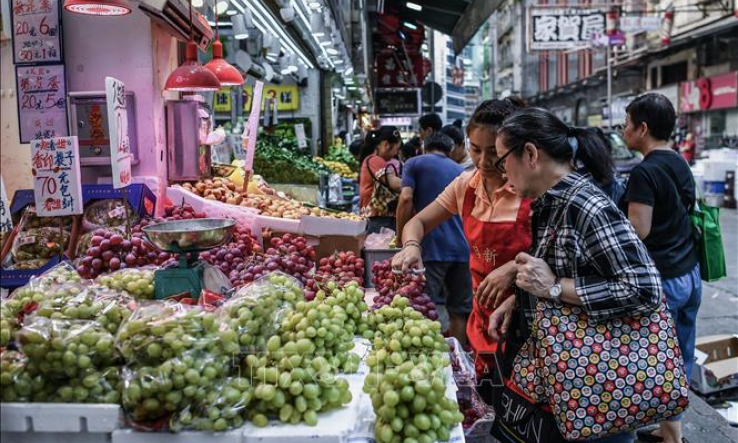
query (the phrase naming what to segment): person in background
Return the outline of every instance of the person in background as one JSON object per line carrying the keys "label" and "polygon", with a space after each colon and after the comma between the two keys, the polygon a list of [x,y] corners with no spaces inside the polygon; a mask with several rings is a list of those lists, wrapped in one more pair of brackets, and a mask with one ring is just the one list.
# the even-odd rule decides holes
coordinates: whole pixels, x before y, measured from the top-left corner
{"label": "person in background", "polygon": [[[624,215],[594,182],[605,183],[612,179],[613,170],[611,158],[600,137],[585,129],[568,126],[552,113],[541,108],[529,108],[507,119],[499,129],[496,144],[499,159],[495,166],[505,175],[519,196],[534,199],[531,216],[533,239],[531,253],[542,255],[538,258],[521,251],[516,257],[516,294],[502,299],[490,320],[490,331],[496,338],[505,333],[517,305],[525,317],[523,336],[528,337],[536,315],[537,299],[554,300],[562,304],[582,307],[592,321],[604,321],[632,315],[653,313],[660,304],[661,287],[659,274],[645,247]],[[594,443],[631,443],[634,438],[632,433],[625,432],[608,437],[588,440]],[[576,163],[584,164],[585,174],[576,170]],[[518,352],[505,344],[505,352]],[[547,333],[545,328],[536,330],[539,335]]]}
{"label": "person in background", "polygon": [[349,147],[349,151],[352,155],[357,161],[358,162],[360,158],[362,149],[364,144],[364,141],[360,138],[358,138],[352,142]]}
{"label": "person in background", "polygon": [[[413,240],[407,240],[407,244],[422,250],[422,258],[425,268],[426,292],[438,306],[445,305],[449,320],[448,329],[451,336],[456,337],[464,346],[466,342],[466,320],[472,309],[472,285],[469,267],[469,249],[465,239],[460,217],[454,215],[425,236],[419,244]],[[434,202],[447,186],[463,172],[463,168],[448,157],[453,148],[454,142],[440,131],[427,137],[424,142],[425,154],[410,159],[405,165],[402,180],[402,187],[397,210],[397,223],[398,243],[402,244],[402,233],[405,225],[415,213],[419,212]],[[445,315],[440,315],[446,329]]]}
{"label": "person in background", "polygon": [[[360,160],[361,165],[359,181],[360,185],[360,203],[361,213],[368,217],[368,233],[377,233],[384,227],[395,230],[395,214],[397,202],[401,186],[401,164],[394,158],[398,155],[402,140],[399,130],[393,126],[384,126],[376,130],[369,132],[366,137]],[[375,187],[383,187],[396,195],[396,198],[379,208],[372,205],[372,196]]]}
{"label": "person in background", "polygon": [[413,136],[408,142],[404,143],[401,149],[400,154],[400,161],[404,162],[422,153],[422,142],[418,136]]}
{"label": "person in background", "polygon": [[[624,140],[628,146],[644,155],[643,161],[631,171],[625,194],[620,203],[621,210],[627,215],[639,237],[644,242],[660,273],[668,307],[674,320],[687,378],[691,376],[695,351],[696,319],[701,300],[702,289],[697,245],[690,217],[690,213],[695,203],[695,186],[691,170],[685,159],[671,148],[668,141],[675,127],[676,111],[667,97],[656,93],[649,93],[636,98],[626,107],[626,125],[623,131]],[[681,443],[682,437],[680,417],[660,423],[659,429],[646,429],[638,432],[639,441],[646,442]]]}
{"label": "person in background", "polygon": [[424,141],[424,139],[435,132],[440,131],[443,125],[442,121],[439,115],[434,113],[430,113],[432,114],[427,114],[420,117],[419,122],[420,129],[419,133],[421,141]]}
{"label": "person in background", "polygon": [[441,130],[442,133],[450,137],[454,143],[454,147],[449,155],[450,158],[462,166],[466,172],[475,169],[474,162],[469,155],[466,148],[465,138],[462,129],[454,125],[446,125]]}
{"label": "person in background", "polygon": [[683,141],[679,145],[679,151],[680,153],[688,164],[693,164],[694,162],[695,152],[696,146],[692,132],[688,132],[685,137]]}
{"label": "person in background", "polygon": [[462,119],[457,119],[451,124],[454,126],[458,127],[459,129],[463,129],[463,123]]}
{"label": "person in background", "polygon": [[[506,178],[493,166],[498,159],[495,143],[498,128],[505,118],[525,105],[520,98],[510,97],[503,100],[486,100],[478,106],[467,125],[467,132],[470,148],[469,152],[476,166],[475,170],[465,172],[448,185],[435,201],[424,208],[407,223],[402,231],[403,249],[391,260],[394,269],[423,268],[423,263],[420,242],[438,226],[455,216],[461,216],[465,237],[470,249],[469,261],[474,295],[472,312],[469,317],[466,328],[468,342],[475,355],[475,364],[478,380],[490,380],[494,370],[497,341],[488,334],[489,319],[494,310],[493,302],[500,293],[511,293],[516,271],[514,259],[519,252],[527,250],[530,245],[530,200],[521,199],[506,182]],[[487,402],[491,402],[491,383],[480,383],[480,393]]]}
{"label": "person in background", "polygon": [[[611,200],[617,204],[625,191],[624,187],[618,179],[616,170],[613,163],[611,161],[611,165],[613,168],[613,175],[604,182],[595,182],[600,188]],[[583,129],[588,132],[590,136],[599,138],[602,143],[606,148],[609,155],[612,156],[612,146],[610,140],[600,128],[596,127]],[[582,167],[579,171],[586,174],[586,168]]]}

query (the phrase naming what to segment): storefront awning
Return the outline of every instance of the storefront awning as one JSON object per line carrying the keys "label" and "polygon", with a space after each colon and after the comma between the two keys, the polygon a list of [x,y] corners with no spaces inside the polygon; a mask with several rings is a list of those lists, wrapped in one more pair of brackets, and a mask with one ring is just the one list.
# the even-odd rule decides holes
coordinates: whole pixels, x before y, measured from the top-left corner
{"label": "storefront awning", "polygon": [[[402,16],[412,18],[425,25],[453,37],[454,50],[456,54],[460,53],[482,25],[503,0],[414,0],[409,2],[402,1]],[[417,6],[421,7],[419,11]]]}

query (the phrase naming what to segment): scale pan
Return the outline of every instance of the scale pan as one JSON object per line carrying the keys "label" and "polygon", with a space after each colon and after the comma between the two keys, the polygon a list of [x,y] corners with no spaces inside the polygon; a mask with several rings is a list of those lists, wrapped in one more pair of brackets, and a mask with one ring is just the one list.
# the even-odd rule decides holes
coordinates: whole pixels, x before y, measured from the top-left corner
{"label": "scale pan", "polygon": [[170,221],[147,226],[142,229],[149,241],[161,250],[169,252],[197,252],[207,250],[221,246],[231,239],[237,221],[229,219],[205,218],[198,219]]}

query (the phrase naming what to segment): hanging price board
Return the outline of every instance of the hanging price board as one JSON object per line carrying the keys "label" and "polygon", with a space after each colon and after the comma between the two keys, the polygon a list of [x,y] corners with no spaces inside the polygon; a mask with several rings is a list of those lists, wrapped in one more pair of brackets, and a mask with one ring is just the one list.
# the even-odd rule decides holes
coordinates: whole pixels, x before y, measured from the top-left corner
{"label": "hanging price board", "polygon": [[[247,145],[244,171],[253,171],[253,162],[258,129],[259,116],[261,111],[260,106],[252,106],[247,127],[248,134],[244,139]],[[262,93],[264,84],[260,81],[257,81],[254,90],[254,103],[261,103]]]}
{"label": "hanging price board", "polygon": [[131,182],[131,158],[130,145],[128,131],[128,120],[126,102],[125,85],[120,81],[111,77],[106,77],[106,93],[107,111],[110,141],[110,150],[113,184],[114,190],[128,186]]}
{"label": "hanging price board", "polygon": [[28,143],[32,140],[55,137],[64,137],[68,135],[66,96],[66,82],[64,65],[16,66],[17,102],[19,118],[19,130],[21,143]]}
{"label": "hanging price board", "polygon": [[51,63],[63,61],[61,34],[61,26],[59,0],[11,0],[12,35],[13,41],[14,64]]}
{"label": "hanging price board", "polygon": [[13,227],[11,215],[10,210],[10,204],[8,200],[7,194],[2,177],[0,177],[0,233],[8,232],[12,231]]}
{"label": "hanging price board", "polygon": [[297,138],[298,144],[298,148],[303,149],[307,147],[307,144],[305,131],[304,124],[300,123],[296,124],[295,125],[295,134]]}
{"label": "hanging price board", "polygon": [[78,140],[76,136],[71,137],[61,137],[33,140],[31,144],[32,164],[32,172],[34,183],[34,194],[37,213],[41,216],[57,216],[79,214],[83,214],[83,208]]}

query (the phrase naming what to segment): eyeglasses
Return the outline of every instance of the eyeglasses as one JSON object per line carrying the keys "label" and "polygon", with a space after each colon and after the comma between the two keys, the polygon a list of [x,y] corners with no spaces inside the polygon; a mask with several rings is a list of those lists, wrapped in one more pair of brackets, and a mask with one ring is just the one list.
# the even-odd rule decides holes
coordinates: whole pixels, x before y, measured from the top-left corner
{"label": "eyeglasses", "polygon": [[520,147],[520,145],[518,145],[509,150],[506,154],[499,158],[497,162],[495,162],[495,168],[503,174],[506,174],[506,170],[504,164],[507,156],[508,156]]}

